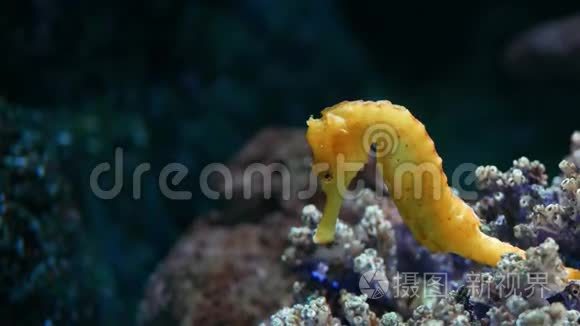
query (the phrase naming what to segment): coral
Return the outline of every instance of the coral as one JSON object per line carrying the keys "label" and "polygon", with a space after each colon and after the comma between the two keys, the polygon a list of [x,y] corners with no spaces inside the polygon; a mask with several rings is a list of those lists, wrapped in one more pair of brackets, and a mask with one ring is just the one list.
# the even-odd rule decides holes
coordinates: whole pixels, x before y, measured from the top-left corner
{"label": "coral", "polygon": [[514,295],[509,297],[504,305],[497,307],[493,307],[487,312],[490,322],[495,325],[499,325],[514,324],[517,317],[523,312],[527,310],[529,306],[526,300],[520,296]]}
{"label": "coral", "polygon": [[[524,230],[523,226],[529,226],[534,242],[529,245],[523,255],[512,253],[503,254],[493,269],[458,261],[457,257],[450,254],[433,254],[415,242],[411,233],[407,230],[391,200],[367,189],[354,194],[349,192],[344,205],[359,218],[343,219],[344,209],[337,221],[335,239],[332,243],[324,245],[316,244],[312,238],[324,215],[312,205],[306,205],[302,212],[302,226],[293,227],[289,232],[289,245],[281,256],[289,270],[298,274],[300,281],[294,288],[294,302],[299,305],[313,297],[324,297],[331,314],[344,325],[572,325],[579,321],[580,287],[577,282],[568,280],[570,273],[562,262],[572,254],[561,242],[563,237],[541,237],[535,232],[538,225],[530,223],[530,219],[540,220],[538,214],[557,221],[577,213],[576,200],[571,196],[564,195],[565,190],[571,188],[569,180],[560,188],[561,180],[577,177],[578,171],[569,158],[560,165],[563,179],[557,176],[555,184],[549,185],[545,167],[541,163],[524,158],[513,161],[513,167],[504,173],[492,165],[479,167],[476,172],[480,199],[473,203],[474,210],[482,215],[481,229],[507,241],[520,243],[521,239],[517,230]],[[444,272],[447,278],[425,277],[434,270]],[[423,269],[426,261],[436,266],[429,269]],[[411,273],[405,275],[403,266],[410,266]],[[576,228],[578,222],[574,220],[569,225]]]}
{"label": "coral", "polygon": [[[468,268],[476,267],[448,254],[433,254],[417,244],[401,222],[393,204],[385,197],[378,197],[368,189],[364,189],[346,199],[345,205],[360,213],[360,217],[354,220],[353,226],[338,219],[335,240],[331,245],[319,246],[313,242],[312,236],[322,215],[313,205],[306,205],[303,210],[301,219],[303,226],[291,227],[288,233],[288,246],[282,256],[282,260],[292,271],[299,271],[303,281],[306,281],[306,297],[313,291],[320,291],[336,298],[340,289],[351,291],[358,288],[361,275],[371,275],[375,282],[369,282],[373,299],[378,299],[387,306],[395,307],[404,314],[408,314],[420,303],[427,284],[423,283],[422,273],[444,273],[446,283],[459,279]],[[402,284],[411,288],[401,291],[397,287]],[[418,284],[403,284],[410,281],[409,276]],[[408,267],[401,270],[401,264]]]}
{"label": "coral", "polygon": [[378,205],[368,205],[366,208],[358,227],[362,229],[362,234],[366,236],[366,242],[372,241],[377,249],[381,256],[395,259],[396,251],[395,231],[391,222],[385,219],[383,211],[379,207]]}
{"label": "coral", "polygon": [[[330,309],[324,297],[311,297],[306,304],[297,304],[289,308],[283,308],[270,317],[268,325],[273,326],[298,325],[321,326],[337,326],[341,325],[339,320],[333,317],[332,317]],[[266,323],[262,323],[261,325],[266,325]]]}
{"label": "coral", "polygon": [[[385,279],[392,278],[397,270],[397,240],[394,228],[391,222],[377,203],[367,206],[355,225],[350,225],[339,219],[336,228],[336,238],[332,245],[321,247],[316,245],[312,240],[312,236],[322,215],[313,205],[305,206],[302,213],[302,222],[304,226],[291,228],[288,237],[290,245],[284,252],[282,259],[287,265],[296,268],[311,268],[308,266],[317,266],[321,263],[326,266],[325,280],[332,279],[339,283],[340,279],[349,278],[352,273],[361,274],[370,271],[377,272]],[[349,202],[356,206],[355,201],[360,200],[361,196],[368,196],[370,190],[364,189]]]}
{"label": "coral", "polygon": [[320,326],[325,326],[340,325],[340,323],[337,319],[332,317],[330,309],[324,297],[313,297],[305,305],[297,304],[290,308],[284,308],[271,316],[269,324],[272,326],[299,325]]}
{"label": "coral", "polygon": [[537,161],[531,161],[525,157],[515,160],[512,167],[505,172],[501,172],[494,166],[479,166],[476,171],[476,181],[482,197],[473,205],[476,213],[483,218],[482,230],[503,240],[514,242],[524,248],[538,245],[548,238],[553,238],[559,245],[564,256],[564,261],[574,266],[576,261],[580,260],[580,229],[579,225],[580,217],[580,173],[575,162],[579,146],[579,133],[575,132],[572,137],[571,154],[559,164],[561,175],[553,179],[552,183],[548,185],[545,167]]}
{"label": "coral", "polygon": [[[76,249],[84,244],[80,216],[72,197],[70,183],[63,173],[62,159],[59,155],[60,145],[42,125],[43,115],[7,107],[0,103],[0,263],[0,319],[6,324],[77,323],[97,323],[96,314],[98,292],[90,254],[86,254],[80,262],[77,256],[82,249]],[[79,280],[81,274],[86,281]],[[32,308],[36,313],[30,314]]]}
{"label": "coral", "polygon": [[[296,304],[289,308],[283,308],[271,316],[268,322],[261,323],[263,325],[277,326],[288,325],[336,326],[342,325],[341,318],[333,317],[330,307],[323,296],[312,296],[307,299],[305,304]],[[345,291],[341,291],[339,302],[340,310],[338,313],[349,325],[358,326],[365,326],[378,325],[379,320],[371,310],[367,302],[367,296],[363,294],[359,296],[349,293]]]}
{"label": "coral", "polygon": [[410,234],[401,233],[400,239],[392,223],[402,225],[394,211],[385,212],[379,207],[394,207],[380,203],[385,200],[376,197],[369,189],[364,189],[347,201],[346,206],[353,206],[360,212],[361,216],[352,227],[341,220],[337,223],[336,239],[331,245],[322,247],[315,245],[311,238],[322,214],[312,205],[305,206],[302,213],[303,226],[290,228],[288,237],[290,245],[284,252],[281,259],[293,270],[302,270],[307,286],[300,289],[306,293],[301,296],[306,298],[309,293],[324,293],[339,306],[344,303],[346,290],[351,291],[359,286],[360,274],[371,275],[375,282],[369,282],[374,297],[387,306],[395,307],[405,314],[409,314],[412,309],[419,304],[425,286],[422,282],[422,277],[417,277],[417,290],[411,290],[404,294],[394,287],[401,284],[403,275],[399,273],[398,263],[403,262],[407,265],[428,265],[427,261],[434,262],[449,261],[448,267],[435,265],[424,270],[432,272],[447,268],[447,271],[455,271],[453,260],[449,255],[430,254],[425,250],[422,255],[399,256],[397,247],[401,245],[405,247],[417,247]]}
{"label": "coral", "polygon": [[400,315],[395,312],[387,312],[381,317],[380,321],[380,325],[383,326],[394,326],[401,325],[403,321],[403,319]]}
{"label": "coral", "polygon": [[471,316],[469,312],[465,310],[464,305],[457,302],[455,292],[451,291],[446,297],[439,300],[431,306],[427,306],[423,305],[416,308],[412,316],[408,321],[408,325],[470,325]]}
{"label": "coral", "polygon": [[519,296],[512,296],[507,300],[506,304],[500,307],[493,307],[487,314],[492,325],[571,325],[577,325],[580,320],[580,312],[573,310],[567,310],[563,304],[559,303],[553,303],[549,305],[534,309],[530,309],[530,306],[526,300]]}
{"label": "coral", "polygon": [[[544,191],[544,187],[548,181],[544,165],[537,161],[530,161],[526,156],[513,161],[513,167],[503,173],[496,166],[480,166],[475,171],[476,181],[482,197],[474,206],[475,212],[483,218],[484,224],[482,230],[505,241],[514,241],[514,232],[521,234],[528,230],[521,228],[514,230],[516,224],[524,222],[532,207],[539,201],[548,201],[553,197],[551,193]],[[519,243],[526,248],[533,244]]]}
{"label": "coral", "polygon": [[513,296],[523,296],[533,308],[547,303],[547,298],[564,290],[566,283],[566,272],[559,256],[557,245],[552,239],[548,239],[538,247],[529,248],[526,252],[526,260],[515,254],[509,254],[502,257],[496,268],[491,273],[477,274],[466,274],[466,283],[471,292],[471,300],[478,303],[482,303],[491,306],[496,306],[504,303]]}
{"label": "coral", "polygon": [[366,302],[368,297],[364,294],[359,296],[349,293],[345,291],[341,291],[341,295],[339,301],[343,311],[344,317],[349,324],[355,326],[366,326],[375,325],[377,322],[377,318],[375,314],[370,309],[370,305]]}
{"label": "coral", "polygon": [[559,325],[568,326],[577,325],[580,317],[580,313],[577,311],[567,311],[563,305],[559,303],[555,303],[548,306],[532,310],[527,310],[520,314],[516,321],[516,325]]}
{"label": "coral", "polygon": [[[424,303],[416,307],[406,321],[395,311],[385,312],[381,318],[377,318],[371,307],[378,302],[370,299],[365,295],[358,295],[342,290],[338,299],[338,309],[334,310],[334,316],[344,321],[348,325],[471,325],[475,319],[493,325],[535,325],[539,323],[543,325],[557,324],[572,325],[578,320],[580,313],[569,306],[578,302],[578,287],[573,281],[562,292],[566,274],[562,264],[558,257],[557,245],[550,239],[538,247],[531,248],[526,252],[527,260],[515,254],[505,255],[495,268],[489,273],[479,274],[479,283],[474,283],[472,279],[466,282],[464,287],[457,291],[451,291],[442,297],[431,300],[422,297]],[[371,270],[381,270],[380,263],[376,257],[376,251],[367,248],[357,259],[361,260],[356,265],[367,267]],[[550,303],[545,299],[555,293],[566,299],[568,306],[559,302]],[[489,290],[475,293],[469,290],[486,288]],[[532,275],[545,275],[545,278],[534,279]],[[282,313],[290,308],[283,308]]]}
{"label": "coral", "polygon": [[580,282],[576,281],[569,283],[564,290],[548,299],[551,301],[549,302],[560,302],[564,304],[567,308],[580,311]]}
{"label": "coral", "polygon": [[354,258],[354,268],[353,268],[356,273],[362,274],[370,272],[378,273],[382,276],[383,280],[386,276],[385,266],[383,258],[377,256],[377,250],[369,248],[362,253],[358,256]]}

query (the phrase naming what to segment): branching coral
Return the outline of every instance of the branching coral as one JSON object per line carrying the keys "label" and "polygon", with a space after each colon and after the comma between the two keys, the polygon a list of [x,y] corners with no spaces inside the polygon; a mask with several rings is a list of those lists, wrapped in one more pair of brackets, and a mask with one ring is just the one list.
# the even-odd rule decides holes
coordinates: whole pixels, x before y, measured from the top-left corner
{"label": "branching coral", "polygon": [[419,306],[414,312],[407,324],[412,325],[469,325],[471,317],[469,311],[466,311],[464,305],[458,302],[456,296],[456,292],[450,292],[446,297],[439,300],[431,306]]}
{"label": "branching coral", "polygon": [[[410,315],[414,308],[422,303],[426,286],[422,272],[438,272],[449,276],[449,282],[454,275],[466,272],[462,268],[469,265],[455,265],[453,256],[440,254],[430,254],[416,243],[400,221],[398,214],[386,198],[379,198],[370,190],[364,189],[345,201],[346,206],[360,216],[349,219],[345,216],[349,221],[338,220],[335,240],[331,245],[317,246],[311,238],[323,214],[312,205],[305,206],[302,213],[303,226],[291,228],[288,235],[290,245],[284,252],[282,259],[291,270],[301,275],[301,282],[297,283],[294,289],[295,297],[299,303],[307,300],[313,294],[326,296],[334,306],[341,306],[346,293],[353,294],[361,285],[360,280],[362,275],[371,276],[374,281],[368,283],[370,292],[366,292],[376,308],[375,312],[380,313],[393,309],[406,316]],[[405,281],[405,272],[401,273],[401,263],[416,272],[408,273],[409,278]],[[391,322],[401,317],[392,314],[382,319]],[[335,316],[346,318],[342,309]],[[416,284],[403,284],[415,280]]]}
{"label": "branching coral", "polygon": [[[495,268],[487,271],[458,271],[465,276],[456,289],[441,297],[428,297],[423,294],[427,285],[415,278],[417,291],[415,295],[402,295],[404,285],[400,278],[399,263],[413,257],[404,256],[391,257],[392,249],[382,250],[377,242],[369,241],[373,228],[364,227],[376,216],[378,225],[396,223],[396,212],[381,210],[367,190],[363,190],[355,200],[347,200],[347,205],[364,206],[356,209],[362,216],[352,225],[339,220],[336,239],[331,245],[321,246],[314,244],[311,237],[322,214],[312,205],[304,206],[302,220],[304,226],[292,229],[289,233],[290,245],[285,252],[283,259],[291,270],[300,272],[306,270],[301,282],[297,282],[294,287],[296,305],[290,308],[283,308],[271,317],[267,325],[455,325],[487,324],[499,325],[529,324],[533,321],[546,320],[545,324],[558,323],[571,326],[579,314],[576,310],[580,302],[579,287],[574,281],[566,285],[566,272],[561,261],[556,242],[549,238],[537,247],[531,247],[526,252],[527,260],[514,253],[504,255]],[[388,291],[381,297],[373,298],[359,294],[361,284],[347,284],[359,281],[360,275],[370,272],[387,281],[381,284]],[[385,237],[397,247],[410,245],[395,232]]]}
{"label": "branching coral", "polygon": [[493,307],[487,314],[492,325],[559,325],[566,326],[577,325],[580,317],[580,313],[575,310],[568,310],[560,303],[555,303],[540,308],[530,309],[529,303],[523,298],[519,296],[512,296],[507,301],[505,305],[498,307]]}
{"label": "branching coral", "polygon": [[559,257],[558,246],[551,238],[537,247],[529,248],[526,253],[527,259],[522,259],[519,255],[511,254],[504,255],[495,269],[489,273],[475,274],[466,274],[465,279],[466,288],[469,289],[472,302],[490,307],[505,304],[507,299],[515,295],[525,297],[529,306],[533,308],[547,304],[547,298],[563,291],[566,285],[566,272]]}
{"label": "branching coral", "polygon": [[[327,197],[323,216],[314,237],[316,243],[328,243],[333,241],[338,215],[345,189],[367,160],[374,145],[378,163],[382,169],[384,180],[393,195],[393,199],[406,224],[421,244],[434,252],[451,252],[488,265],[495,265],[505,253],[515,253],[524,257],[523,250],[481,232],[479,219],[471,207],[453,193],[447,183],[447,178],[442,169],[442,161],[424,127],[406,108],[384,101],[374,102],[343,102],[322,111],[322,119],[308,119],[307,139],[313,152],[315,170],[322,173],[322,188]],[[529,165],[530,175],[539,183],[545,182],[541,165]],[[525,181],[522,170],[513,170],[509,182],[517,185]],[[570,277],[580,277],[580,271],[570,270]]]}
{"label": "branching coral", "polygon": [[[572,271],[564,266],[563,260],[573,261],[578,240],[564,232],[578,230],[577,182],[579,173],[575,157],[579,157],[580,135],[573,136],[572,154],[560,164],[561,176],[555,178],[551,186],[543,164],[524,157],[514,161],[512,167],[504,173],[492,165],[477,168],[476,176],[480,199],[473,203],[470,218],[477,219],[475,212],[482,217],[481,232],[493,237],[525,247],[526,251],[509,251],[500,256],[493,269],[466,262],[451,254],[438,254],[427,251],[434,242],[421,242],[420,231],[413,229],[421,218],[426,219],[425,210],[411,210],[397,199],[396,187],[390,187],[388,198],[381,198],[367,190],[361,190],[356,197],[347,192],[344,208],[336,223],[334,240],[324,245],[316,243],[318,231],[324,233],[326,213],[337,208],[332,207],[323,214],[311,205],[304,207],[302,219],[303,226],[291,229],[288,237],[290,244],[282,256],[288,268],[303,275],[294,287],[294,298],[298,304],[292,308],[284,308],[274,316],[287,313],[310,304],[311,300],[324,300],[330,310],[323,309],[326,325],[548,325],[574,325],[580,321],[580,284],[576,281],[569,281]],[[425,222],[435,229],[428,237],[447,235],[450,231],[428,220]],[[330,165],[331,176],[325,175],[324,190],[331,193],[336,170]],[[431,269],[425,270],[418,259],[424,255],[432,263]],[[428,278],[432,269],[443,272],[447,279]],[[419,246],[407,232],[408,225],[411,232],[426,248]],[[359,217],[354,219],[346,214],[352,207]],[[315,324],[306,319],[295,319],[296,324]],[[427,204],[420,198],[411,202],[418,206]],[[408,274],[420,275],[409,283]],[[525,239],[519,230],[530,230]],[[392,201],[398,206],[394,208],[384,203]],[[437,207],[432,212],[444,211],[444,207]],[[429,206],[441,204],[435,201],[428,202]],[[331,144],[324,142],[322,152]],[[432,219],[441,222],[439,216]]]}
{"label": "branching coral", "polygon": [[[291,228],[288,237],[290,245],[284,252],[282,259],[288,267],[305,273],[307,279],[316,281],[319,290],[326,290],[337,293],[341,289],[355,288],[358,284],[358,276],[354,280],[351,276],[371,271],[378,274],[388,283],[396,271],[397,261],[395,257],[396,253],[396,242],[393,227],[382,211],[377,205],[368,206],[359,222],[352,226],[339,220],[337,224],[336,238],[332,245],[323,247],[317,245],[312,241],[312,236],[322,214],[312,205],[308,205],[303,208],[302,220],[304,226]],[[391,292],[384,295],[390,296]]]}
{"label": "branching coral", "polygon": [[305,304],[297,304],[290,308],[285,308],[279,311],[270,318],[270,325],[273,326],[298,325],[324,326],[329,326],[340,325],[340,321],[333,317],[330,309],[324,297],[313,297]]}
{"label": "branching coral", "polygon": [[524,248],[538,245],[550,236],[559,244],[565,261],[576,267],[580,258],[580,228],[578,223],[580,219],[580,171],[577,166],[575,157],[580,156],[578,150],[580,133],[575,133],[572,137],[572,154],[558,165],[562,174],[554,179],[551,185],[548,184],[544,166],[536,161],[531,161],[525,157],[515,160],[512,167],[504,173],[494,166],[481,166],[476,169],[476,181],[482,195],[481,199],[474,205],[475,212],[483,219],[482,229],[486,232],[503,240],[513,242]]}
{"label": "branching coral", "polygon": [[[424,325],[573,325],[579,321],[580,313],[574,309],[578,304],[578,285],[572,281],[564,290],[566,274],[558,255],[558,247],[553,240],[549,239],[538,247],[529,248],[526,254],[528,258],[524,259],[513,253],[503,256],[497,267],[488,272],[467,274],[462,286],[435,299],[426,297],[417,297],[418,303],[409,311],[405,311],[401,306],[389,305],[389,301],[375,300],[364,295],[358,295],[356,290],[342,290],[337,294],[318,289],[305,290],[305,285],[295,286],[295,290],[302,291],[305,304],[297,304],[290,308],[283,308],[271,317],[264,325],[379,325],[383,326]],[[373,249],[367,249],[353,261],[359,271],[364,272],[371,270],[381,271],[383,265]],[[536,280],[533,275],[543,275],[546,279]]]}

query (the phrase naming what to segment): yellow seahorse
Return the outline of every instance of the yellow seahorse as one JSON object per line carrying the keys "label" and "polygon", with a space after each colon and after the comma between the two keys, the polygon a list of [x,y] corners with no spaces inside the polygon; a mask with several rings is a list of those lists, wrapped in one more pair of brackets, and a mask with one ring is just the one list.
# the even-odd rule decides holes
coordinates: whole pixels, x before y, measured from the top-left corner
{"label": "yellow seahorse", "polygon": [[[308,128],[306,136],[313,153],[313,171],[321,174],[322,191],[327,195],[322,219],[314,236],[314,241],[321,244],[330,243],[334,238],[336,222],[346,188],[369,157],[371,146],[375,146],[374,151],[386,185],[405,223],[419,242],[433,252],[451,252],[484,264],[495,266],[503,254],[512,253],[525,257],[525,252],[521,249],[480,232],[480,221],[470,206],[453,193],[447,183],[447,178],[442,168],[442,160],[436,151],[434,143],[423,125],[405,108],[386,101],[355,101],[341,103],[323,110],[321,119],[310,118],[307,122]],[[575,279],[580,278],[580,271],[568,268],[568,277]]]}

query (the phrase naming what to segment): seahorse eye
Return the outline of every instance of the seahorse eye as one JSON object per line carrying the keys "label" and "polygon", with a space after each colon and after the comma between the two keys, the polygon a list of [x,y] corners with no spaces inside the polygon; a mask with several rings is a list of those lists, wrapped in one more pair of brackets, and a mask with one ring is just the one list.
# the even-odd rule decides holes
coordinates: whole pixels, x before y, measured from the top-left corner
{"label": "seahorse eye", "polygon": [[332,181],[333,177],[331,173],[329,172],[325,172],[322,177],[325,182],[329,182]]}

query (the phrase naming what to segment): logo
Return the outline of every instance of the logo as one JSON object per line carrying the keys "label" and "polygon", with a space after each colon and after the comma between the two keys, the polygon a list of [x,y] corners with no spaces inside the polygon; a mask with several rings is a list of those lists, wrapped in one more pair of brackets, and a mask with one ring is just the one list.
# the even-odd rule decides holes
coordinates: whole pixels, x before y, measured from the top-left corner
{"label": "logo", "polygon": [[[366,129],[363,135],[363,148],[367,153],[376,157],[377,158],[384,157],[395,153],[399,144],[399,138],[395,129],[387,124],[374,124]],[[374,152],[370,149],[374,147]]]}
{"label": "logo", "polygon": [[359,283],[359,288],[361,292],[371,299],[379,299],[385,296],[388,290],[389,282],[385,275],[381,273],[374,270],[370,270],[362,274]]}

